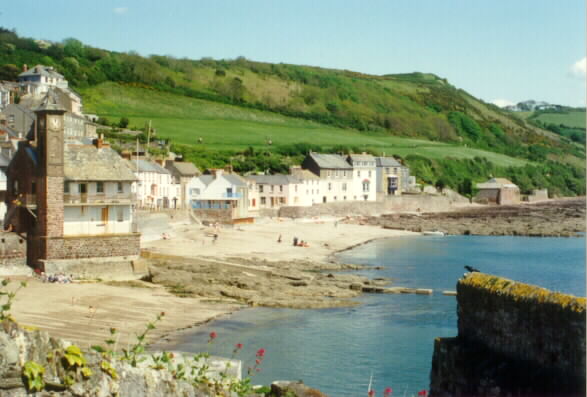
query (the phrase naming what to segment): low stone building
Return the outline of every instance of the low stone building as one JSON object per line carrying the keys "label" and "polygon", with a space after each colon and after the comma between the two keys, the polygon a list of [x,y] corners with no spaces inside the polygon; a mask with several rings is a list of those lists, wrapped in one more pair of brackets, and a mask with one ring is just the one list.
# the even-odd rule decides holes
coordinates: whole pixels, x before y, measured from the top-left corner
{"label": "low stone building", "polygon": [[507,179],[503,178],[492,178],[486,182],[477,184],[478,193],[473,200],[478,203],[482,203],[503,205],[520,204],[520,191],[517,185],[516,185]]}
{"label": "low stone building", "polygon": [[27,234],[27,263],[31,266],[42,269],[47,262],[87,258],[132,259],[138,256],[140,247],[140,235],[136,230],[133,215],[134,196],[131,191],[131,184],[135,181],[135,177],[125,161],[112,149],[99,138],[91,144],[71,139],[66,141],[64,131],[64,110],[60,104],[58,98],[49,91],[36,115],[38,125],[36,139],[22,142],[7,169],[7,184],[6,203],[8,207],[4,223],[5,228],[21,235]]}

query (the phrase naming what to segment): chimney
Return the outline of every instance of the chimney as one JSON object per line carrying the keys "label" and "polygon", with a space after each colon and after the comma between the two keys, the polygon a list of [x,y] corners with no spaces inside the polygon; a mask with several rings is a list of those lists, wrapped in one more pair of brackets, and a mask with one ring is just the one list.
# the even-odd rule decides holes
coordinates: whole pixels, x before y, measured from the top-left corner
{"label": "chimney", "polygon": [[93,140],[93,144],[95,145],[97,149],[100,149],[105,146],[104,143],[103,138],[103,134],[100,134],[98,138]]}
{"label": "chimney", "polygon": [[154,160],[155,162],[156,163],[163,167],[165,165],[165,161],[162,159],[158,159]]}
{"label": "chimney", "polygon": [[224,169],[210,169],[210,172],[212,176],[216,179],[223,174]]}
{"label": "chimney", "polygon": [[302,171],[301,166],[297,165],[292,165],[294,166],[290,166],[289,171],[290,171],[290,175],[297,176]]}
{"label": "chimney", "polygon": [[28,70],[28,66],[27,64],[23,64],[23,72],[29,71]]}
{"label": "chimney", "polygon": [[121,157],[127,160],[131,160],[131,153],[129,151],[125,150],[123,151],[122,151],[120,155],[121,155]]}
{"label": "chimney", "polygon": [[229,164],[224,167],[224,171],[228,174],[232,174],[233,172],[233,168],[232,164]]}

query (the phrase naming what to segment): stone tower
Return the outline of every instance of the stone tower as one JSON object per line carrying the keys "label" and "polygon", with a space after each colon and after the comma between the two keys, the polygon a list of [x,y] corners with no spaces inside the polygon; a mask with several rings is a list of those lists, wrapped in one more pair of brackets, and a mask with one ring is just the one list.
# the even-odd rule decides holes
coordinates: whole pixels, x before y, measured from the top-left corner
{"label": "stone tower", "polygon": [[61,249],[63,235],[64,215],[63,197],[64,193],[64,115],[66,111],[60,104],[57,96],[53,91],[49,91],[40,106],[36,111],[37,125],[37,149],[38,165],[36,179],[37,224],[33,233],[29,233],[29,248],[35,251],[33,257],[35,262],[46,259],[57,258]]}

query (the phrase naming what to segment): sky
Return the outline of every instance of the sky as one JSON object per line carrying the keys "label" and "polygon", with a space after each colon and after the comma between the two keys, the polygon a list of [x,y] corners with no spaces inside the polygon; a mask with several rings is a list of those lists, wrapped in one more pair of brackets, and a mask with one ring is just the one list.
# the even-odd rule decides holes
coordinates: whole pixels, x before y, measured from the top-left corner
{"label": "sky", "polygon": [[488,102],[503,104],[531,99],[571,106],[585,106],[586,86],[586,1],[582,0],[299,0],[292,1],[266,0],[53,0],[49,1],[7,2],[0,4],[0,26],[16,30],[21,36],[57,41],[72,37],[92,46],[115,51],[135,51],[142,55],[156,54],[192,58],[232,59],[240,56],[257,61],[298,64],[350,70],[377,75],[418,71],[432,73],[448,79],[450,83]]}

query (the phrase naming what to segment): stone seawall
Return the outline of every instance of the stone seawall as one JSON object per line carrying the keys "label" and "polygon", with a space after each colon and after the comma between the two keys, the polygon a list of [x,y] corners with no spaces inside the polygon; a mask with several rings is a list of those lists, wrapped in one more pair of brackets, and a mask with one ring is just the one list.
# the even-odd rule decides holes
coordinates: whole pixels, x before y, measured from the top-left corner
{"label": "stone seawall", "polygon": [[281,207],[279,211],[279,217],[303,218],[317,216],[342,216],[353,215],[372,216],[392,212],[438,212],[449,211],[469,205],[468,200],[455,194],[441,195],[418,194],[414,195],[391,196],[379,201],[369,202],[362,202],[358,201],[348,202],[336,202],[321,204],[315,204],[310,207],[299,207],[289,206]]}
{"label": "stone seawall", "polygon": [[586,299],[554,292],[534,286],[480,273],[471,273],[457,283],[458,321],[458,336],[454,338],[438,338],[435,342],[431,376],[430,396],[503,396],[510,395],[533,396],[585,396]]}

